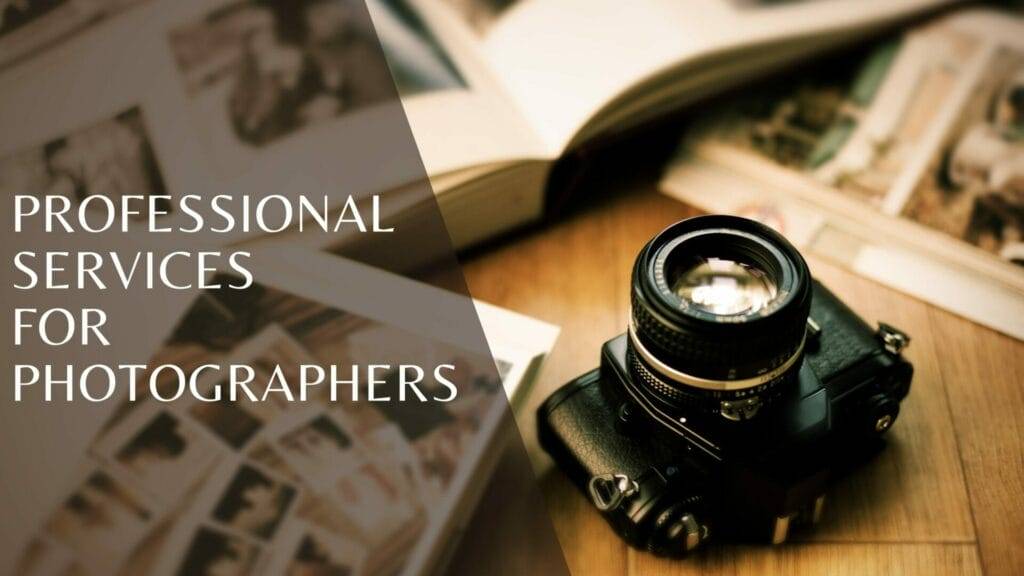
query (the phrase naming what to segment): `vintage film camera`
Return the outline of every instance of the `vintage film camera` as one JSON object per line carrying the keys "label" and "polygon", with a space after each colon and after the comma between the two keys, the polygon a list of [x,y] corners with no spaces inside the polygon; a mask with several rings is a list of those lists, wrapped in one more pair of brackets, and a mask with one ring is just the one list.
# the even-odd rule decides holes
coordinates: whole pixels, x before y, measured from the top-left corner
{"label": "vintage film camera", "polygon": [[800,253],[780,235],[755,221],[729,216],[701,216],[671,225],[646,245],[637,258],[632,277],[632,309],[628,332],[603,344],[600,368],[584,374],[555,392],[538,410],[538,431],[542,446],[587,495],[619,534],[632,545],[663,555],[680,555],[695,549],[711,536],[731,540],[784,542],[792,522],[815,522],[821,513],[827,481],[878,450],[909,390],[913,368],[899,353],[909,340],[905,334],[883,323],[874,331],[825,288],[813,280]]}

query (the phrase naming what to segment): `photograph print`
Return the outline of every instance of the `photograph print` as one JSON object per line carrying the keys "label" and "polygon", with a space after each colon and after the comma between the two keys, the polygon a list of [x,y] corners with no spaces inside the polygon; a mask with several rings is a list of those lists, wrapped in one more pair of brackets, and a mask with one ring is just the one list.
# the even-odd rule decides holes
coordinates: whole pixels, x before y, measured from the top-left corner
{"label": "photograph print", "polygon": [[109,574],[116,573],[134,550],[137,545],[157,521],[157,508],[117,478],[101,468],[94,468],[54,512],[45,526],[46,534],[73,552],[77,559],[87,570],[97,574]]}
{"label": "photograph print", "polygon": [[92,25],[116,14],[134,5],[152,0],[0,0],[0,70],[19,61],[29,58],[51,46]]}
{"label": "photograph print", "polygon": [[1003,47],[992,54],[964,104],[957,112],[957,119],[938,149],[930,159],[928,168],[901,211],[904,216],[975,245],[1011,263],[1024,267],[1024,52]]}
{"label": "photograph print", "polygon": [[275,554],[279,553],[282,559],[272,562],[268,569],[268,573],[289,576],[355,576],[362,573],[361,568],[364,552],[361,548],[324,530],[318,529],[302,524],[295,527],[293,535],[287,536],[283,544],[275,547]]}
{"label": "photograph print", "polygon": [[202,525],[197,528],[184,554],[180,564],[173,573],[177,576],[240,576],[254,573],[258,569],[261,558],[259,545],[217,527],[208,525]]}
{"label": "photograph print", "polygon": [[95,442],[92,451],[108,465],[136,487],[169,506],[179,504],[206,475],[224,454],[213,438],[199,430],[197,425],[160,405],[150,402],[131,410],[125,418]]}
{"label": "photograph print", "polygon": [[[169,43],[193,114],[202,128],[217,131],[208,136],[214,148],[244,147],[258,149],[350,113],[395,100],[397,90],[405,96],[463,86],[461,77],[422,20],[403,0],[371,0],[379,31],[371,24],[362,0],[242,0],[229,3],[170,30]],[[382,57],[377,32],[387,60]],[[232,152],[214,149],[215,155]]]}
{"label": "photograph print", "polygon": [[268,432],[274,448],[294,472],[306,483],[316,488],[323,489],[329,486],[338,475],[362,463],[365,457],[354,443],[352,436],[346,431],[336,415],[324,410],[317,410],[298,414],[299,418],[293,421],[282,422],[275,432]]}
{"label": "photograph print", "polygon": [[244,463],[238,467],[212,512],[213,519],[238,531],[263,540],[271,539],[295,500],[297,493],[295,488],[251,465]]}
{"label": "photograph print", "polygon": [[903,217],[978,247],[1012,264],[1024,264],[1024,61],[1021,48],[1001,45],[989,51],[987,38],[939,22],[810,67],[798,77],[772,81],[723,105],[704,125],[695,147],[720,147],[736,152],[726,161],[742,171],[759,171],[753,155],[791,170],[887,214]]}
{"label": "photograph print", "polygon": [[[90,196],[106,196],[117,204],[124,195],[146,196],[167,194],[164,181],[142,112],[139,107],[133,107],[87,126],[75,129],[58,138],[0,157],[0,192],[9,195],[17,194],[60,195],[68,197],[73,207]],[[133,218],[143,220],[148,219],[148,202],[139,200],[131,207],[139,212]],[[170,203],[161,200],[154,206],[157,210],[171,212]]]}

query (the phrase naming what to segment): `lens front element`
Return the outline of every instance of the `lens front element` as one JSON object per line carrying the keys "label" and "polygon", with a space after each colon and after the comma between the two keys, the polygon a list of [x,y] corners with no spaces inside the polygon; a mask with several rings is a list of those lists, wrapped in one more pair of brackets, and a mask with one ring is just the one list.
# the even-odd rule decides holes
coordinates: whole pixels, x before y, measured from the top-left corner
{"label": "lens front element", "polygon": [[697,257],[696,261],[687,269],[679,271],[676,278],[671,284],[672,291],[682,300],[687,301],[696,308],[715,315],[724,316],[740,314],[753,314],[765,308],[777,295],[778,289],[775,283],[766,272],[752,264],[725,258],[708,257]]}

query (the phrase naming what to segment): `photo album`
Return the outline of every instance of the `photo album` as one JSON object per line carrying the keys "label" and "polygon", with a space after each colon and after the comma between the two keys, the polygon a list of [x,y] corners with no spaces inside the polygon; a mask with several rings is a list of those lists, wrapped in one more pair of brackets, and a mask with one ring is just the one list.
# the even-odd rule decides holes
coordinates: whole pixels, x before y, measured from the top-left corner
{"label": "photo album", "polygon": [[1019,339],[1024,339],[1024,25],[1016,16],[989,10],[956,11],[856,50],[802,69],[799,74],[775,78],[713,104],[690,129],[659,185],[666,194],[709,211],[745,215],[772,225],[809,253],[825,257],[857,273]]}
{"label": "photo album", "polygon": [[[466,522],[509,436],[513,410],[523,401],[541,361],[555,343],[557,327],[480,302],[474,303],[491,351],[465,348],[474,344],[454,331],[447,341],[436,330],[465,297],[325,253],[311,255],[305,248],[282,244],[252,252],[252,285],[241,291],[208,290],[196,292],[176,315],[175,326],[146,326],[146,334],[166,329],[162,345],[152,356],[148,390],[139,384],[136,396],[93,415],[94,435],[80,437],[81,446],[66,445],[66,469],[50,470],[51,490],[54,504],[37,519],[38,530],[20,547],[5,541],[18,574],[334,574],[375,575],[431,572]],[[407,366],[396,362],[444,362],[455,374],[426,376],[417,387],[406,386]],[[224,371],[202,369],[211,363],[251,370],[249,387],[229,390]],[[451,402],[397,402],[400,395],[451,399],[454,379],[468,383]],[[381,362],[374,384],[354,370],[369,358]],[[394,299],[382,308],[365,299],[366,292],[385,292]],[[190,373],[190,397],[177,390],[176,370]],[[231,282],[230,273],[219,273],[215,280]]]}

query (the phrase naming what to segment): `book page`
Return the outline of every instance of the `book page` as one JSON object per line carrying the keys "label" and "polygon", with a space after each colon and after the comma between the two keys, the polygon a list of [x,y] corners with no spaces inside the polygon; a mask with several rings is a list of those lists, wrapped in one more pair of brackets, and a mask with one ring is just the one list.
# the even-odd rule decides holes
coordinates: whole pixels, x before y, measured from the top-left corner
{"label": "book page", "polygon": [[559,153],[572,143],[576,134],[617,97],[632,88],[678,70],[679,79],[685,81],[686,63],[752,46],[765,46],[798,38],[829,35],[884,22],[941,4],[941,0],[815,0],[765,3],[731,0],[646,0],[641,3],[627,3],[610,0],[522,0],[506,7],[484,29],[484,50],[493,67],[506,82],[509,90],[542,136],[550,152]]}

